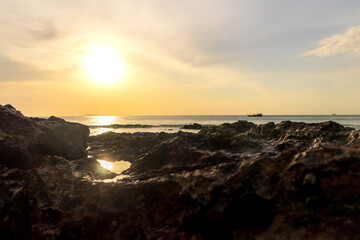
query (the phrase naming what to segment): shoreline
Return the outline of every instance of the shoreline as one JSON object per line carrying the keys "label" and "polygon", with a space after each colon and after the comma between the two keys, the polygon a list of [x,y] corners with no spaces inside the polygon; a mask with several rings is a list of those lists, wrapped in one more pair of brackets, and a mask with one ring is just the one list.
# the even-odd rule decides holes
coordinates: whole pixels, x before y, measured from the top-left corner
{"label": "shoreline", "polygon": [[360,116],[335,116],[327,115],[307,116],[303,115],[293,116],[269,116],[265,115],[260,118],[250,118],[246,116],[230,115],[223,116],[223,115],[212,116],[206,115],[199,116],[193,115],[194,116],[189,115],[187,116],[106,116],[104,119],[104,116],[72,117],[65,117],[66,120],[80,123],[89,126],[91,135],[95,135],[109,131],[118,132],[116,133],[127,132],[131,133],[140,132],[166,132],[175,133],[179,131],[186,131],[188,130],[181,129],[184,125],[189,124],[197,123],[207,127],[218,126],[226,122],[235,122],[239,120],[243,120],[253,122],[256,124],[266,124],[270,122],[277,124],[283,121],[301,122],[308,123],[318,123],[328,121],[334,121],[347,127],[351,127],[356,129],[360,129]]}

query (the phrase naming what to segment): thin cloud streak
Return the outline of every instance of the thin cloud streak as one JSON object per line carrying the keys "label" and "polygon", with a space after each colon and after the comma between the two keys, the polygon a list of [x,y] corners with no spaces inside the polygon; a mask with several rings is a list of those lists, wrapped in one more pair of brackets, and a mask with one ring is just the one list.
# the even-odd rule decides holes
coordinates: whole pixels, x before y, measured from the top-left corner
{"label": "thin cloud streak", "polygon": [[360,26],[356,26],[349,29],[343,34],[338,34],[324,39],[319,41],[320,47],[311,51],[305,53],[300,56],[308,56],[327,57],[342,54],[347,54],[355,56],[360,56]]}
{"label": "thin cloud streak", "polygon": [[38,23],[37,26],[34,27],[29,30],[29,33],[34,39],[39,40],[51,40],[55,39],[59,37],[59,33],[57,28],[53,22],[49,20],[45,20]]}
{"label": "thin cloud streak", "polygon": [[81,70],[77,68],[61,68],[54,70],[49,70],[40,68],[37,66],[30,63],[13,60],[6,55],[0,52],[0,83],[15,82],[27,82],[31,81],[42,82],[70,82],[73,80],[73,76],[74,72],[78,72]]}
{"label": "thin cloud streak", "polygon": [[45,76],[45,73],[37,69],[29,64],[14,61],[7,57],[3,54],[0,53],[0,82],[4,82],[25,81],[41,79]]}

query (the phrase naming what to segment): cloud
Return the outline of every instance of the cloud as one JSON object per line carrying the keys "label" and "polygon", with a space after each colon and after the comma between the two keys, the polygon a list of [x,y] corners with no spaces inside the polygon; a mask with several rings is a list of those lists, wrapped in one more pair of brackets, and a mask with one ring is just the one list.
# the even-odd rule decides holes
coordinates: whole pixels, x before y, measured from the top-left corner
{"label": "cloud", "polygon": [[356,26],[349,29],[344,34],[340,34],[329,37],[319,41],[320,47],[316,49],[312,50],[301,55],[302,56],[310,56],[325,57],[332,56],[340,54],[348,54],[353,55],[360,56],[360,26]]}
{"label": "cloud", "polygon": [[0,82],[21,81],[37,80],[43,78],[45,74],[45,72],[41,71],[30,65],[25,63],[14,61],[7,57],[3,54],[0,53]]}
{"label": "cloud", "polygon": [[29,31],[30,35],[35,39],[40,40],[50,40],[59,37],[59,34],[57,29],[55,25],[52,21],[40,21],[36,26],[32,27]]}
{"label": "cloud", "polygon": [[10,58],[4,53],[0,52],[0,83],[7,82],[21,82],[32,81],[55,82],[62,82],[66,81],[70,82],[73,81],[74,77],[78,72],[79,68],[75,66],[71,66],[66,68],[61,68],[53,69],[41,68],[40,66],[36,65],[26,62],[14,60]]}

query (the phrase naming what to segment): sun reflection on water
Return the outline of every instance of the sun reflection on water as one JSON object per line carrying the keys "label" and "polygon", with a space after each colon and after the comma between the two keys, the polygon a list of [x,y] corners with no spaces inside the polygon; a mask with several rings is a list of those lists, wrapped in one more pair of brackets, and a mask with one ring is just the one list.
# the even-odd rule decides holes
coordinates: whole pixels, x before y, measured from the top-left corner
{"label": "sun reflection on water", "polygon": [[114,116],[93,116],[94,121],[94,125],[102,126],[114,124],[116,120],[116,117]]}
{"label": "sun reflection on water", "polygon": [[130,167],[131,164],[129,162],[125,161],[119,161],[111,162],[103,160],[97,160],[103,168],[104,168],[115,173],[119,174],[121,173]]}
{"label": "sun reflection on water", "polygon": [[113,163],[111,162],[110,162],[103,160],[98,160],[98,161],[102,167],[106,169],[111,171],[112,167],[113,167]]}

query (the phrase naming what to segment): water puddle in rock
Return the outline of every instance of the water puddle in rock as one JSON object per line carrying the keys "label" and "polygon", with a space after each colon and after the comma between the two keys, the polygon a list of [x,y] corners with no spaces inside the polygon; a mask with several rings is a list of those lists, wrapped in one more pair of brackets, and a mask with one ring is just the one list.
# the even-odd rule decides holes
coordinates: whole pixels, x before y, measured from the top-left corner
{"label": "water puddle in rock", "polygon": [[100,159],[96,161],[98,161],[102,167],[108,170],[117,174],[119,174],[115,177],[110,179],[104,179],[97,182],[114,183],[125,178],[128,178],[129,176],[130,175],[120,174],[124,171],[128,169],[131,165],[132,164],[126,161],[118,161],[112,162],[104,160],[100,160]]}
{"label": "water puddle in rock", "polygon": [[98,161],[102,167],[108,170],[117,174],[119,174],[126,170],[130,167],[131,164],[129,162],[125,161],[117,161],[113,162],[102,160],[100,160],[100,159],[96,161]]}
{"label": "water puddle in rock", "polygon": [[116,177],[108,179],[99,180],[98,182],[111,183],[116,183],[116,182],[121,180],[125,178],[128,178],[129,176],[130,175],[126,175],[120,174],[116,176]]}

